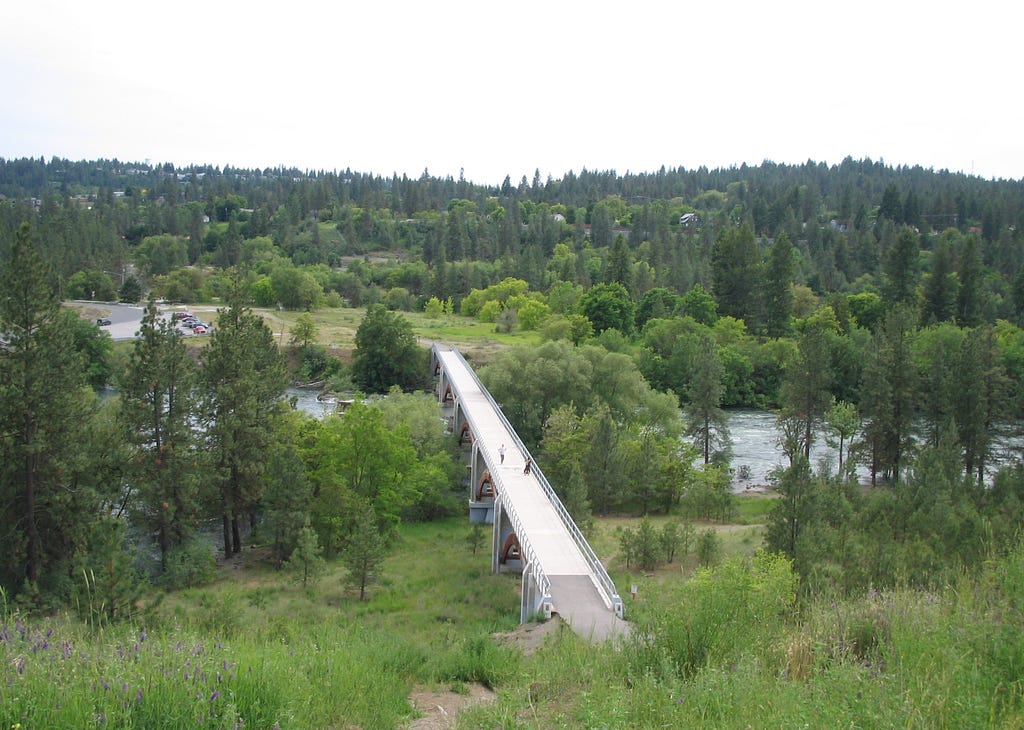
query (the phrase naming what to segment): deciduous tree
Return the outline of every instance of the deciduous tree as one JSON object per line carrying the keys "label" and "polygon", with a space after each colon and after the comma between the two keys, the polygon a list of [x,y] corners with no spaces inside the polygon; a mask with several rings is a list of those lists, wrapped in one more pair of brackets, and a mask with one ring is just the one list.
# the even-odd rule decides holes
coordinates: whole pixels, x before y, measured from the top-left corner
{"label": "deciduous tree", "polygon": [[418,346],[410,323],[402,316],[388,311],[382,304],[371,306],[357,330],[355,337],[355,350],[353,356],[352,379],[359,388],[371,393],[384,393],[396,384],[404,390],[414,390],[423,384],[428,374],[427,351]]}

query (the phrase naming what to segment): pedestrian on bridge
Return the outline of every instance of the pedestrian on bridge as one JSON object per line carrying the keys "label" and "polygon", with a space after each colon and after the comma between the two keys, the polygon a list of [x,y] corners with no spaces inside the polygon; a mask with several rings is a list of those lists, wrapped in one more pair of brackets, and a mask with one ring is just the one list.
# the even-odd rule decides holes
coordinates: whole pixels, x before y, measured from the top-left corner
{"label": "pedestrian on bridge", "polygon": [[531,470],[531,466],[532,462],[530,457],[526,457],[524,469],[523,473],[526,475],[530,474]]}
{"label": "pedestrian on bridge", "polygon": [[503,464],[506,452],[506,448],[504,444],[499,447],[498,451],[500,459],[500,464]]}

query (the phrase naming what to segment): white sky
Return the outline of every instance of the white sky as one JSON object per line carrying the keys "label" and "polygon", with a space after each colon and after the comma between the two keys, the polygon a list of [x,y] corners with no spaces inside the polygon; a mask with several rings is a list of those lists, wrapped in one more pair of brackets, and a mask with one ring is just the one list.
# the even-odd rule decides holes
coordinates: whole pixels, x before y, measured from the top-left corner
{"label": "white sky", "polygon": [[656,171],[659,167],[818,162],[836,164],[847,156],[964,172],[991,178],[1024,179],[1024,97],[1021,90],[1023,5],[1012,0],[983,0],[965,3],[867,0],[842,5],[820,0],[632,0],[626,3],[562,0],[493,3],[485,0],[276,2],[219,0],[158,2],[134,0],[4,0],[0,9],[0,156],[93,159],[334,170],[459,176],[487,185],[540,173],[560,179],[568,170]]}

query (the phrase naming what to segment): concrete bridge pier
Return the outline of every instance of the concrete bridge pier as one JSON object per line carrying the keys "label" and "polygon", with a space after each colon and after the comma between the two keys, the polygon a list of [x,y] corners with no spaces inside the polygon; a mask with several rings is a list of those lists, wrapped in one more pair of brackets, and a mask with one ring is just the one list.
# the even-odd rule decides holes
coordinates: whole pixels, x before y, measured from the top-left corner
{"label": "concrete bridge pier", "polygon": [[534,565],[527,565],[523,570],[520,623],[526,623],[539,616],[546,620],[551,618],[552,612],[552,604],[550,598],[546,593]]}
{"label": "concrete bridge pier", "polygon": [[523,560],[520,543],[513,526],[504,507],[504,501],[502,495],[497,495],[494,500],[494,515],[492,539],[492,573],[515,571],[519,573],[523,568]]}
{"label": "concrete bridge pier", "polygon": [[495,484],[483,454],[475,442],[470,450],[469,475],[469,501],[470,523],[493,524],[495,520]]}

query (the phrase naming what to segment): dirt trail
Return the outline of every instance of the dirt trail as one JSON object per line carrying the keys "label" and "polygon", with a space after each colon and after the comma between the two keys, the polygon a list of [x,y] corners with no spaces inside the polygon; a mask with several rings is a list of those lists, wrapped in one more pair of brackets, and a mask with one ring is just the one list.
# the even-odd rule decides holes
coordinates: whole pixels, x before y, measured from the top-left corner
{"label": "dirt trail", "polygon": [[[409,698],[413,705],[423,716],[412,721],[406,726],[404,730],[444,730],[455,727],[457,714],[464,708],[495,701],[497,694],[481,684],[464,685],[466,691],[456,692],[448,688],[437,688],[415,687]],[[502,644],[516,646],[526,655],[530,655],[543,644],[551,636],[561,630],[563,623],[556,615],[549,622],[524,624],[509,632],[495,635],[495,639]]]}

